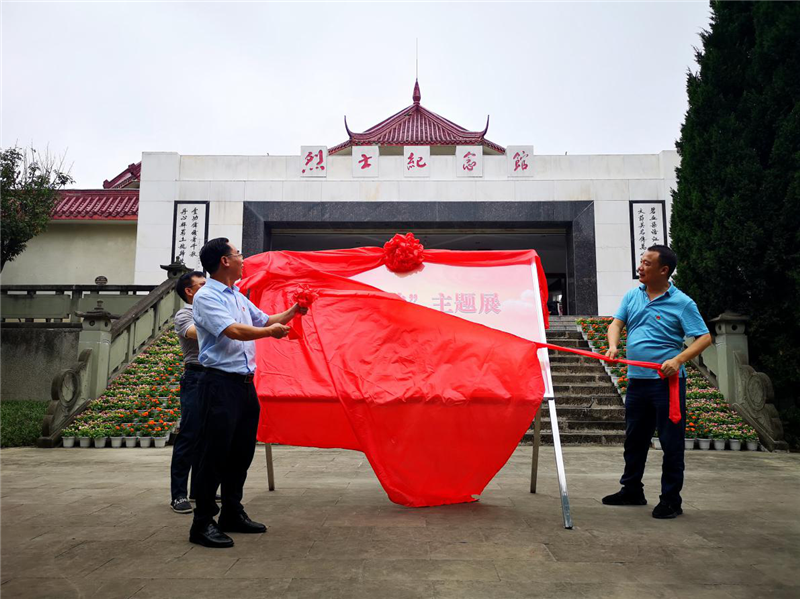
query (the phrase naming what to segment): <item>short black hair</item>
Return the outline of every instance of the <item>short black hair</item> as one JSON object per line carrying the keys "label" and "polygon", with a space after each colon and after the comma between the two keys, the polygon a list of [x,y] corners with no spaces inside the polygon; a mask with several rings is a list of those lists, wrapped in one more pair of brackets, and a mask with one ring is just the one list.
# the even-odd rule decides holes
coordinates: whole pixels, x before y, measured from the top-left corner
{"label": "short black hair", "polygon": [[192,286],[192,279],[196,277],[204,278],[204,273],[197,271],[192,271],[183,274],[179,278],[176,285],[176,291],[183,301],[188,303],[188,298],[185,293],[186,289]]}
{"label": "short black hair", "polygon": [[221,258],[230,252],[229,239],[220,237],[208,241],[200,250],[200,258],[203,268],[212,276],[219,268]]}
{"label": "short black hair", "polygon": [[668,277],[671,276],[676,268],[678,259],[677,255],[670,247],[663,245],[653,245],[648,248],[648,251],[657,252],[659,255],[659,263],[661,267],[666,266],[669,268]]}

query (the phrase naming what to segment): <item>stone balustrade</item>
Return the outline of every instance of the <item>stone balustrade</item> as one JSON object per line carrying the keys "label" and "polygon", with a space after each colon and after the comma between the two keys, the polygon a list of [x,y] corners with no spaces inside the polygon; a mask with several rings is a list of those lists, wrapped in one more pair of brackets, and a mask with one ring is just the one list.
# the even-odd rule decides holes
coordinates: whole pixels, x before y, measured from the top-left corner
{"label": "stone balustrade", "polygon": [[26,322],[61,323],[81,323],[78,312],[85,312],[95,307],[98,301],[102,301],[106,310],[114,314],[121,314],[126,312],[145,296],[155,289],[155,285],[3,285],[0,289],[0,320],[4,323]]}
{"label": "stone balustrade", "polygon": [[755,371],[749,364],[749,357],[746,330],[749,317],[727,311],[711,321],[714,343],[694,361],[700,370],[715,384],[731,407],[749,424],[755,428],[762,444],[770,450],[787,449],[787,445],[784,439],[783,428],[774,403],[774,393],[771,381],[765,373]]}
{"label": "stone balustrade", "polygon": [[179,263],[161,267],[168,271],[168,278],[145,296],[138,296],[136,301],[122,316],[115,316],[108,311],[104,299],[98,300],[92,310],[76,312],[82,323],[78,346],[77,362],[63,370],[53,379],[50,405],[43,422],[42,433],[38,441],[39,447],[54,447],[59,441],[61,432],[88,403],[102,394],[113,378],[127,367],[136,356],[160,336],[183,303],[174,291],[177,278],[187,269]]}

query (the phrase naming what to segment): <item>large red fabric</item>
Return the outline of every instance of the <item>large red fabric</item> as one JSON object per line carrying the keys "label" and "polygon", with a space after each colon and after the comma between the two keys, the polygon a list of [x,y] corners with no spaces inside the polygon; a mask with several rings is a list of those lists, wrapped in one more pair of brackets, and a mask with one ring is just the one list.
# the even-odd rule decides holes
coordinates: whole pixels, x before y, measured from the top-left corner
{"label": "large red fabric", "polygon": [[[257,438],[265,442],[318,447],[338,447],[363,451],[391,500],[407,506],[429,506],[472,501],[506,462],[535,415],[545,391],[535,345],[519,337],[404,301],[397,296],[347,278],[382,265],[385,257],[381,248],[359,248],[326,252],[272,252],[247,259],[244,278],[240,286],[260,308],[269,314],[284,310],[301,284],[320,293],[307,315],[293,322],[295,340],[258,340],[256,385],[262,408]],[[535,252],[459,252],[424,250],[424,262],[479,267],[530,263],[537,270],[543,306],[547,296],[545,277]]]}

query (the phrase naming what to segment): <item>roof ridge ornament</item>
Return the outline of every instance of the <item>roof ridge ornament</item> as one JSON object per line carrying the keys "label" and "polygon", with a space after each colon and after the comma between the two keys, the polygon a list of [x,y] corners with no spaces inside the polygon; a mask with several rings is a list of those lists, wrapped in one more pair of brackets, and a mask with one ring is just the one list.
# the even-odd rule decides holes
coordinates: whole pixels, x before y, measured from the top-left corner
{"label": "roof ridge ornament", "polygon": [[413,92],[412,99],[415,105],[419,105],[421,100],[421,94],[418,79],[415,79],[415,83]]}

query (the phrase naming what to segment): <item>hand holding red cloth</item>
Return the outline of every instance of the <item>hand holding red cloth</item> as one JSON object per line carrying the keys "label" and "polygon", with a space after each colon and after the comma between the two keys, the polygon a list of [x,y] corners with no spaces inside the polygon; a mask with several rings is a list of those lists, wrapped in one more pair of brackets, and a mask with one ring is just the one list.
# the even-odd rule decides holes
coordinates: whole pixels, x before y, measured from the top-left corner
{"label": "hand holding red cloth", "polygon": [[[301,318],[318,297],[318,292],[312,289],[307,284],[301,284],[297,289],[293,295],[294,302],[302,309],[295,314]],[[302,319],[299,319],[293,322],[289,332],[288,338],[294,340],[301,339],[303,335]]]}

